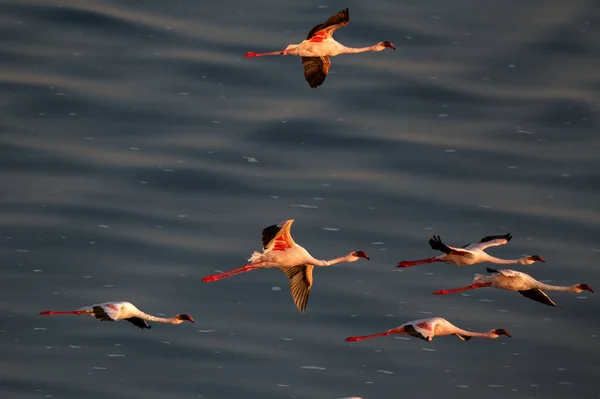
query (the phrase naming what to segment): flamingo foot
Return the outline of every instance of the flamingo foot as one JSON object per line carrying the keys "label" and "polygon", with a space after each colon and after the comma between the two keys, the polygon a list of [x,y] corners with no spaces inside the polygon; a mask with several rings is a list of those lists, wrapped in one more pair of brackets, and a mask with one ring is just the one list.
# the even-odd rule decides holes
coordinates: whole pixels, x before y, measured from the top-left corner
{"label": "flamingo foot", "polygon": [[449,294],[448,290],[439,290],[434,292],[431,294],[438,295],[444,295]]}
{"label": "flamingo foot", "polygon": [[255,57],[259,55],[255,52],[247,52],[244,57],[247,58]]}

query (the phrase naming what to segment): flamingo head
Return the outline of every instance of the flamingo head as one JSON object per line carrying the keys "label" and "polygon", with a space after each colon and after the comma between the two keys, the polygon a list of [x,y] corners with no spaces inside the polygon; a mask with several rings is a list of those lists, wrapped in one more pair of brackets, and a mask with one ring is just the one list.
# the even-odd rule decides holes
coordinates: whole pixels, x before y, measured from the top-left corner
{"label": "flamingo head", "polygon": [[525,258],[526,264],[531,264],[536,262],[537,261],[544,263],[545,263],[545,261],[541,256],[537,255],[530,255],[532,256],[528,256]]}
{"label": "flamingo head", "polygon": [[511,335],[507,330],[503,329],[495,329],[490,331],[491,333],[492,334],[496,336],[495,338],[499,337],[500,335],[504,335],[508,337],[511,337]]}
{"label": "flamingo head", "polygon": [[186,314],[180,314],[174,317],[177,322],[176,324],[180,324],[184,322],[184,321],[188,321],[192,323],[194,323],[194,320],[190,315]]}
{"label": "flamingo head", "polygon": [[388,41],[385,41],[383,42],[378,43],[378,47],[382,48],[381,49],[380,51],[385,49],[386,48],[391,48],[392,50],[396,50],[394,44]]}
{"label": "flamingo head", "polygon": [[594,293],[594,291],[590,285],[586,284],[576,284],[575,287],[578,291],[577,293],[584,291],[589,291],[593,293]]}
{"label": "flamingo head", "polygon": [[366,252],[362,251],[355,251],[350,254],[351,261],[355,261],[361,259],[359,258],[364,258],[368,260],[370,259]]}

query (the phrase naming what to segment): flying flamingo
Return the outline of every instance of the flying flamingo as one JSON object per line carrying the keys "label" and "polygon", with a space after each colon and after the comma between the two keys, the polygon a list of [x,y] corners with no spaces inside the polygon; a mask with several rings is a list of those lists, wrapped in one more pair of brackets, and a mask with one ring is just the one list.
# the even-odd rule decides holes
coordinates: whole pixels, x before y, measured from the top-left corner
{"label": "flying flamingo", "polygon": [[430,238],[429,243],[432,249],[444,252],[444,255],[440,255],[435,257],[419,260],[407,261],[402,261],[397,264],[397,268],[404,268],[428,263],[441,262],[452,264],[459,266],[466,266],[484,262],[489,262],[499,264],[516,264],[527,265],[535,263],[536,261],[545,262],[543,258],[537,255],[526,256],[518,259],[513,259],[509,260],[497,258],[490,255],[483,251],[489,247],[507,244],[513,236],[509,233],[505,235],[486,236],[476,243],[468,244],[460,248],[451,247],[444,244],[441,240],[439,235]]}
{"label": "flying flamingo", "polygon": [[504,329],[494,329],[484,333],[476,332],[472,332],[458,328],[445,319],[440,317],[432,317],[434,318],[421,319],[408,322],[385,332],[363,336],[352,336],[345,339],[346,342],[353,342],[376,337],[394,334],[403,334],[429,341],[433,340],[434,336],[455,335],[463,341],[467,341],[474,337],[478,337],[494,339],[501,335],[512,336]]}
{"label": "flying flamingo", "polygon": [[438,295],[443,295],[473,289],[489,287],[518,292],[522,295],[535,301],[554,307],[559,306],[546,295],[542,290],[564,291],[568,292],[579,293],[586,291],[594,292],[592,288],[587,284],[575,284],[571,286],[559,286],[549,285],[536,280],[528,274],[508,269],[498,270],[490,268],[485,269],[493,275],[486,275],[476,274],[472,284],[468,286],[446,290],[440,290],[432,293]]}
{"label": "flying flamingo", "polygon": [[40,313],[40,315],[61,315],[65,314],[84,315],[91,316],[102,321],[111,321],[125,320],[142,329],[146,328],[149,329],[152,327],[146,321],[173,324],[180,324],[187,320],[194,324],[193,318],[187,314],[181,314],[168,318],[157,317],[143,312],[129,302],[121,301],[119,302],[108,302],[82,307],[76,310],[70,311],[45,311]]}
{"label": "flying flamingo", "polygon": [[304,248],[294,242],[290,232],[291,225],[295,221],[291,219],[263,228],[262,235],[263,253],[253,252],[248,264],[230,271],[204,277],[202,282],[211,282],[246,272],[262,268],[279,268],[288,276],[290,288],[293,300],[299,310],[304,313],[313,281],[312,275],[314,266],[331,266],[343,262],[354,262],[362,258],[370,259],[364,251],[355,251],[341,257],[330,260],[317,260]]}
{"label": "flying flamingo", "polygon": [[262,56],[279,55],[294,55],[302,57],[302,62],[305,72],[305,78],[311,88],[315,88],[321,85],[326,78],[331,64],[329,57],[346,53],[351,54],[372,51],[381,51],[387,48],[395,49],[394,45],[389,41],[381,42],[367,47],[355,48],[346,47],[335,40],[332,36],[335,30],[341,27],[349,25],[349,14],[348,7],[329,18],[325,23],[314,26],[309,32],[306,40],[299,44],[291,44],[287,46],[285,50],[264,53],[246,52],[245,58]]}

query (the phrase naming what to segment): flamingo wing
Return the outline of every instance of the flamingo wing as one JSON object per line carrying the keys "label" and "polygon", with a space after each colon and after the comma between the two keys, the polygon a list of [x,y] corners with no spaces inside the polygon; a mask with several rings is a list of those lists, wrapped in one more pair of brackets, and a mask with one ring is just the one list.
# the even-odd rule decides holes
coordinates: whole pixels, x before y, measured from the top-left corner
{"label": "flamingo wing", "polygon": [[419,338],[427,341],[431,341],[433,339],[434,335],[432,323],[428,321],[416,321],[411,324],[407,324],[403,326],[403,330],[407,335]]}
{"label": "flamingo wing", "polygon": [[432,249],[440,251],[446,254],[451,255],[449,254],[460,256],[471,257],[473,256],[469,251],[456,248],[450,247],[443,243],[439,235],[438,236],[434,236],[429,240],[429,244]]}
{"label": "flamingo wing", "polygon": [[114,321],[119,319],[119,311],[111,307],[111,303],[106,305],[96,305],[92,307],[92,313],[95,318],[102,321]]}
{"label": "flamingo wing", "polygon": [[499,235],[487,236],[481,239],[479,242],[463,246],[463,248],[470,250],[484,250],[489,247],[494,246],[504,245],[508,243],[512,238],[512,234],[508,233],[504,235]]}
{"label": "flamingo wing", "polygon": [[311,88],[315,88],[321,85],[325,80],[328,74],[329,69],[331,64],[329,57],[325,56],[320,57],[302,57],[302,63],[304,68],[304,72],[305,78]]}
{"label": "flamingo wing", "polygon": [[296,245],[291,236],[290,229],[294,221],[293,219],[279,222],[278,224],[269,226],[263,229],[262,234],[263,251],[280,250],[285,250]]}
{"label": "flamingo wing", "polygon": [[297,307],[300,312],[305,312],[309,296],[313,281],[313,272],[314,266],[309,264],[299,266],[282,268],[281,270],[288,276],[290,289],[292,296],[292,298]]}
{"label": "flamingo wing", "polygon": [[348,7],[328,18],[326,22],[315,26],[310,30],[307,36],[307,40],[308,40],[316,36],[319,37],[320,41],[327,38],[331,38],[334,31],[339,28],[348,25],[349,21],[349,12]]}
{"label": "flamingo wing", "polygon": [[144,328],[150,329],[151,327],[152,326],[148,324],[146,320],[136,317],[131,317],[129,318],[123,319],[131,323],[135,326],[141,329],[146,329]]}
{"label": "flamingo wing", "polygon": [[521,295],[538,302],[545,304],[549,306],[558,307],[558,305],[546,294],[540,289],[535,288],[533,289],[518,291]]}

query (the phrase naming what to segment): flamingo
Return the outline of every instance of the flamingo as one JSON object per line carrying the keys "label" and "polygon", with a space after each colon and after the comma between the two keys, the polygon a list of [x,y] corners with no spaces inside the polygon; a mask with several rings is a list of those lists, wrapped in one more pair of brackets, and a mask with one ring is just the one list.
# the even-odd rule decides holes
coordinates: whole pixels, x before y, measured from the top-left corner
{"label": "flamingo", "polygon": [[474,279],[472,284],[468,286],[446,290],[439,290],[432,293],[436,295],[444,295],[467,290],[487,287],[491,287],[511,291],[516,291],[528,298],[547,305],[555,307],[559,306],[541,290],[563,291],[575,293],[579,293],[586,291],[594,292],[592,288],[587,284],[576,284],[569,286],[559,286],[549,285],[538,281],[528,274],[508,269],[498,270],[490,268],[485,269],[493,275],[487,275],[475,274]]}
{"label": "flamingo", "polygon": [[335,40],[332,36],[335,30],[341,27],[349,25],[349,12],[347,8],[330,17],[325,23],[314,26],[307,35],[307,39],[299,44],[291,44],[287,46],[285,50],[264,53],[248,52],[245,54],[245,58],[274,55],[290,55],[301,56],[304,69],[305,78],[311,88],[315,88],[323,84],[327,76],[331,63],[329,57],[345,53],[350,54],[372,51],[378,52],[388,48],[395,50],[394,45],[388,41],[380,42],[371,46],[358,48],[346,47]]}
{"label": "flamingo", "polygon": [[230,271],[204,277],[202,282],[211,282],[246,272],[262,268],[279,268],[288,276],[290,288],[293,300],[300,312],[305,312],[306,307],[313,281],[313,272],[314,266],[331,266],[343,262],[355,262],[361,258],[370,259],[364,251],[354,251],[344,256],[329,260],[317,260],[304,248],[296,243],[291,236],[290,229],[295,219],[291,219],[263,228],[262,235],[263,253],[253,252],[248,264]]}
{"label": "flamingo", "polygon": [[422,339],[430,342],[436,336],[455,335],[463,341],[467,341],[474,337],[479,337],[493,339],[497,338],[501,335],[512,336],[504,329],[493,329],[487,332],[473,332],[461,329],[455,326],[445,319],[440,317],[429,318],[410,321],[397,327],[381,333],[363,336],[352,336],[345,339],[346,342],[353,342],[376,337],[394,334],[402,334]]}
{"label": "flamingo", "polygon": [[116,302],[108,302],[82,307],[76,310],[70,311],[44,311],[38,314],[43,316],[50,315],[62,315],[66,314],[83,315],[91,316],[102,321],[111,321],[125,320],[142,329],[149,329],[152,327],[146,321],[173,324],[180,324],[186,321],[194,323],[193,318],[187,314],[179,314],[170,318],[166,318],[158,317],[144,313],[131,303],[122,301]]}
{"label": "flamingo", "polygon": [[444,252],[444,255],[440,255],[435,257],[419,260],[407,261],[402,261],[397,264],[397,268],[404,268],[428,263],[441,262],[452,264],[459,266],[466,266],[484,262],[489,262],[499,264],[516,264],[527,265],[535,263],[536,261],[545,262],[543,258],[538,255],[533,255],[527,256],[517,259],[500,259],[487,254],[484,250],[489,247],[507,244],[513,236],[509,233],[505,235],[486,236],[476,243],[466,245],[461,248],[451,247],[444,244],[439,235],[430,238],[429,243],[432,249]]}

